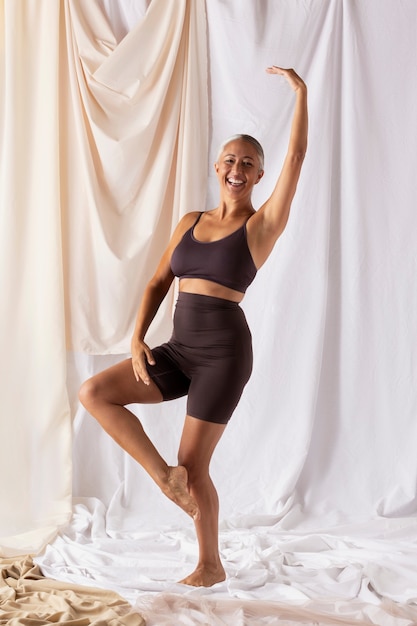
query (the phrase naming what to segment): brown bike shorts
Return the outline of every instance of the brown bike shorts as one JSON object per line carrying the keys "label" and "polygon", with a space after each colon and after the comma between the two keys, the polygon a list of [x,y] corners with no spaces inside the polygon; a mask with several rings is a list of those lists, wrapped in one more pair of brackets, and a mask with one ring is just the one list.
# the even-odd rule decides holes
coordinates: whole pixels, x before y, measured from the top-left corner
{"label": "brown bike shorts", "polygon": [[173,321],[174,327],[171,339],[166,343],[152,349],[155,365],[146,364],[149,374],[160,390],[164,400],[170,400],[187,395],[187,415],[210,422],[225,424],[228,422],[239,401],[243,390],[251,374],[253,358],[251,334],[243,311],[238,303],[220,298],[184,292],[180,292],[176,305]]}

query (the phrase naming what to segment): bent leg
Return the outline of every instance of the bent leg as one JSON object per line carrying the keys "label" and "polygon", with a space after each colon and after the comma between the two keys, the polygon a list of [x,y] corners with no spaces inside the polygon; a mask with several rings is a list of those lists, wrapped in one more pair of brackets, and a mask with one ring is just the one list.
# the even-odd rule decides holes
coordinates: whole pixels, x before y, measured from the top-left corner
{"label": "bent leg", "polygon": [[145,469],[165,494],[193,518],[198,517],[198,506],[190,495],[187,488],[187,476],[185,468],[168,466],[146,434],[139,420],[125,405],[136,403],[145,404],[158,403],[163,400],[162,395],[155,383],[151,381],[150,385],[146,385],[141,381],[136,381],[130,358],[107,369],[86,381],[81,387],[79,394],[80,401],[91,415],[96,419],[107,433],[129,454]]}
{"label": "bent leg", "polygon": [[220,559],[218,545],[218,521],[219,505],[217,493],[209,474],[209,466],[213,452],[227,425],[208,422],[187,415],[180,445],[178,460],[180,464],[186,467],[188,473],[190,493],[197,502],[200,512],[200,519],[194,519],[199,547],[199,561],[194,572],[180,582],[195,586],[211,586],[216,583],[225,580],[226,575]]}

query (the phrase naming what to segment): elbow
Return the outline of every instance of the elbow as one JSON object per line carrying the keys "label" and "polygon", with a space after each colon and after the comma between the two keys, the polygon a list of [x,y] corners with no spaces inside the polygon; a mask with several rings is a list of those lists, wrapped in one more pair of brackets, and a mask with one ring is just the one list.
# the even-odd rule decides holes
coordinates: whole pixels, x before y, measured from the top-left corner
{"label": "elbow", "polygon": [[153,294],[156,297],[162,300],[167,293],[173,281],[173,276],[168,276],[164,278],[159,277],[155,275],[148,283],[147,288],[148,292]]}
{"label": "elbow", "polygon": [[301,166],[303,163],[306,154],[307,146],[300,148],[290,153],[289,158],[291,165],[301,168]]}
{"label": "elbow", "polygon": [[287,156],[286,163],[291,176],[297,181],[301,171],[305,156],[307,150],[301,149],[297,149],[297,150],[289,152]]}

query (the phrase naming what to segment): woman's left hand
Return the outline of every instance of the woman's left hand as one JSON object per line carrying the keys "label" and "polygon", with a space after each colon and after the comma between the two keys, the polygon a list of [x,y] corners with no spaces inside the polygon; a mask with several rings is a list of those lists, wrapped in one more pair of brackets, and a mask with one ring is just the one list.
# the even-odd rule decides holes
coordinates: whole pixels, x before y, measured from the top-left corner
{"label": "woman's left hand", "polygon": [[276,74],[284,76],[294,91],[296,91],[301,88],[307,88],[304,82],[298,74],[292,69],[287,69],[276,66],[271,66],[266,69],[266,72],[272,74]]}

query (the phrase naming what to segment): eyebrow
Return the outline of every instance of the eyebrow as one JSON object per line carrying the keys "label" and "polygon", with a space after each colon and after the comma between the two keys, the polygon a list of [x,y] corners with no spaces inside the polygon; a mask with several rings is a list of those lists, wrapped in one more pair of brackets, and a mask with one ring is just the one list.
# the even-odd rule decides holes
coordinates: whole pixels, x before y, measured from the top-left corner
{"label": "eyebrow", "polygon": [[[253,157],[249,155],[245,156],[244,156],[241,158],[248,159],[254,160],[254,157]],[[229,156],[237,157],[236,156],[236,155],[232,153],[227,153],[225,156],[225,158]]]}

